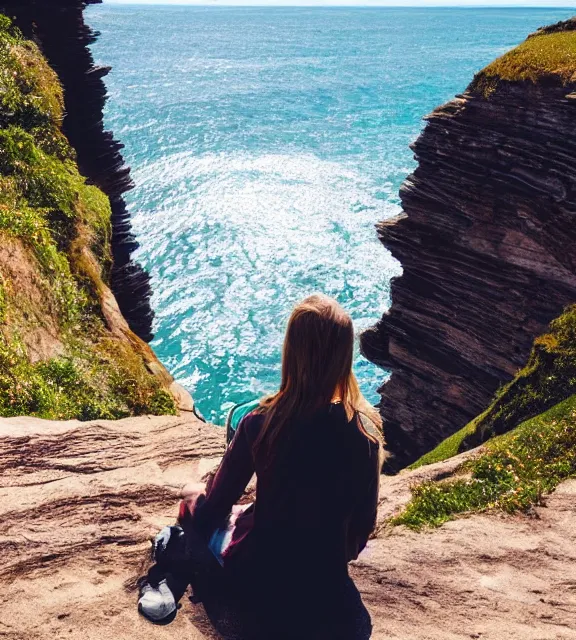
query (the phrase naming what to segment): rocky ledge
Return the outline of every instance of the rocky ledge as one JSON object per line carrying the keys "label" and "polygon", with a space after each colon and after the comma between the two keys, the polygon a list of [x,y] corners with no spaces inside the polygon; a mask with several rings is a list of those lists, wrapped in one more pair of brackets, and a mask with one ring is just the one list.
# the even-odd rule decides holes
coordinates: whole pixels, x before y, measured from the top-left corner
{"label": "rocky ledge", "polygon": [[370,360],[392,371],[391,380],[379,390],[388,446],[393,455],[386,466],[392,472],[411,463],[484,410],[497,389],[511,379],[528,358],[534,338],[544,332],[548,323],[576,298],[576,128],[576,20],[544,29],[479,74],[465,93],[428,115],[426,128],[413,146],[418,167],[400,189],[404,213],[378,225],[379,238],[403,264],[404,274],[392,283],[392,307],[377,325],[362,335],[362,351]]}
{"label": "rocky ledge", "polygon": [[[137,616],[135,581],[146,563],[152,534],[176,517],[179,490],[187,481],[198,481],[217,464],[224,448],[224,430],[201,423],[191,417],[139,417],[119,421],[53,422],[30,418],[0,419],[0,585],[2,592],[1,637],[7,640],[107,640],[111,638],[133,640],[175,637],[190,639],[215,638],[199,606],[185,601],[171,627],[155,627]],[[447,523],[441,528],[424,534],[385,526],[388,518],[409,500],[411,484],[449,476],[462,463],[463,456],[382,480],[378,530],[351,570],[374,620],[374,638],[413,640],[537,640],[576,639],[576,481],[565,482],[532,516],[480,515]]]}

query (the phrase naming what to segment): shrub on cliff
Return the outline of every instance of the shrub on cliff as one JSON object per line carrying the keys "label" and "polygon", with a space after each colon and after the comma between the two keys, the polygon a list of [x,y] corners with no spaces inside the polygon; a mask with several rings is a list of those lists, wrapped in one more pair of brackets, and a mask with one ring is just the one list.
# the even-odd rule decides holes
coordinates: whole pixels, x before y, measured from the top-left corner
{"label": "shrub on cliff", "polygon": [[111,265],[110,240],[111,232],[109,200],[99,189],[86,183],[76,166],[74,153],[61,130],[64,105],[61,85],[35,44],[24,39],[5,16],[0,15],[0,415],[9,416],[27,414],[50,418],[115,418],[144,413],[175,413],[174,401],[157,379],[147,369],[143,355],[146,347],[121,327],[107,327],[102,307]]}

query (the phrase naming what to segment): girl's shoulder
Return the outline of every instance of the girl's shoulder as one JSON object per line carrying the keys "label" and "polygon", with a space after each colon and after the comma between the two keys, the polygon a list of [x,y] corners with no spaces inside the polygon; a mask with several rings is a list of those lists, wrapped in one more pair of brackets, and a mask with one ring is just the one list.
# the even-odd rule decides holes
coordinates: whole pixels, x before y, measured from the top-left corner
{"label": "girl's shoulder", "polygon": [[382,437],[379,432],[377,426],[363,413],[357,411],[349,422],[348,420],[345,428],[342,432],[344,441],[348,449],[348,453],[349,457],[356,457],[361,460],[365,461],[379,455]]}
{"label": "girl's shoulder", "polygon": [[254,441],[257,437],[264,423],[265,416],[260,407],[258,407],[243,417],[238,426],[239,431],[241,428],[245,433],[249,441]]}

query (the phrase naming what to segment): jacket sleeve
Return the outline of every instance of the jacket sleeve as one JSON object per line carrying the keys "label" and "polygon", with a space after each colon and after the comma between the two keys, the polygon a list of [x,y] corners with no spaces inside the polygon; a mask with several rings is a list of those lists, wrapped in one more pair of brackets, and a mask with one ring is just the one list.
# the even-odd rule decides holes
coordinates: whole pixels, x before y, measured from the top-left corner
{"label": "jacket sleeve", "polygon": [[380,474],[380,462],[379,447],[374,443],[370,442],[370,457],[368,463],[368,471],[362,492],[358,497],[358,501],[351,517],[348,532],[348,561],[355,560],[366,545],[368,540],[376,525],[379,492]]}
{"label": "jacket sleeve", "polygon": [[215,530],[224,523],[233,506],[241,497],[254,472],[254,465],[252,453],[246,431],[250,415],[247,415],[240,423],[235,435],[224,456],[213,480],[208,487],[205,499],[198,501],[192,516],[192,523],[197,532],[207,540]]}

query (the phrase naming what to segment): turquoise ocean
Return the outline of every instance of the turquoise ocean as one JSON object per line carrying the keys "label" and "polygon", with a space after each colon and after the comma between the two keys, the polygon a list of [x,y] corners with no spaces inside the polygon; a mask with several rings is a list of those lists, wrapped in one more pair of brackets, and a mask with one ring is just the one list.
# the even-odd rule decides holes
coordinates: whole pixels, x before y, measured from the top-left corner
{"label": "turquoise ocean", "polygon": [[[156,315],[154,349],[176,378],[191,391],[204,416],[220,423],[231,405],[274,390],[279,382],[282,335],[292,306],[301,298],[317,290],[336,297],[351,313],[358,331],[375,322],[389,305],[389,282],[402,269],[377,240],[374,224],[399,212],[398,187],[415,166],[409,146],[423,128],[422,116],[465,89],[473,74],[542,25],[570,17],[572,9],[263,8],[119,5],[89,6],[85,19],[102,34],[92,49],[97,62],[114,68],[106,80],[110,96],[104,122],[122,142],[137,187],[126,196],[140,248],[135,256],[151,274]],[[357,355],[355,369],[366,396],[374,402],[386,373]]]}

